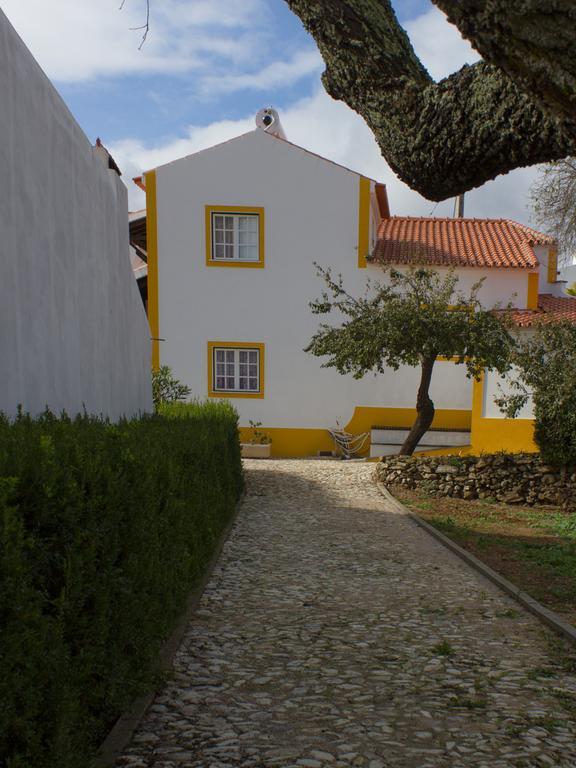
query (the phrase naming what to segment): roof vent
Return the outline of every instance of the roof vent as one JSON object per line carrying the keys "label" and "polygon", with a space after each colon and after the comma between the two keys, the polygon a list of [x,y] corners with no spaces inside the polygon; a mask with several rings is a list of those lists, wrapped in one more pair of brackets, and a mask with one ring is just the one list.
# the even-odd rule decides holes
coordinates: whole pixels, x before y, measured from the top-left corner
{"label": "roof vent", "polygon": [[270,134],[282,139],[287,139],[280,121],[278,113],[275,109],[268,107],[260,110],[257,114],[255,120],[257,127]]}

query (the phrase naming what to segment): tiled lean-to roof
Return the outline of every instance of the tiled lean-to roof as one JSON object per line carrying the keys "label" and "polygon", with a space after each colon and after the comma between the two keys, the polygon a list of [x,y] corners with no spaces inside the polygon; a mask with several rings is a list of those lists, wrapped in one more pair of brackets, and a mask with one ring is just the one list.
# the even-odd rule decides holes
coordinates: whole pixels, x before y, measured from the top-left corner
{"label": "tiled lean-to roof", "polygon": [[532,246],[542,244],[554,244],[554,238],[513,221],[505,219],[429,218],[392,216],[381,221],[378,232],[378,239],[371,260],[384,265],[418,265],[511,268],[537,268],[539,263]]}
{"label": "tiled lean-to roof", "polygon": [[538,323],[549,323],[559,321],[567,321],[576,324],[576,297],[559,297],[548,294],[539,294],[538,299],[538,310],[533,310],[521,309],[513,310],[511,314],[512,319],[515,324],[521,327],[530,327]]}

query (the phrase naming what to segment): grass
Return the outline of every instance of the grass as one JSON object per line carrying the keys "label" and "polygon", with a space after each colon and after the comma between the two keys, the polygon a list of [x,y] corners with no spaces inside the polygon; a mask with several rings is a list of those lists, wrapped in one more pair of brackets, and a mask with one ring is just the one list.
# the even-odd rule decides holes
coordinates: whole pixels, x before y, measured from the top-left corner
{"label": "grass", "polygon": [[444,640],[432,647],[432,653],[436,655],[447,656],[452,656],[455,654],[455,650],[448,641]]}
{"label": "grass", "polygon": [[[424,490],[411,490],[398,486],[393,489],[394,494],[418,515],[533,597],[571,622],[576,624],[576,516],[563,512],[557,507],[526,507],[506,505],[490,499],[467,501],[459,499],[429,497]],[[514,618],[512,609],[509,618]]]}

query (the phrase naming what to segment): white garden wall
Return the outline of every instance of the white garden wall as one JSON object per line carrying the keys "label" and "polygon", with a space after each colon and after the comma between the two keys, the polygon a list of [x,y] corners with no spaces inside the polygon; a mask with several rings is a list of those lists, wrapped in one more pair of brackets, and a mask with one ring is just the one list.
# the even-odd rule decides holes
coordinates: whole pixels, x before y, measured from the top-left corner
{"label": "white garden wall", "polygon": [[13,415],[18,404],[35,415],[46,407],[74,414],[83,410],[113,418],[151,410],[150,332],[129,261],[127,199],[125,186],[94,150],[62,100],[0,10],[0,173],[3,185],[0,200],[0,360],[0,410]]}

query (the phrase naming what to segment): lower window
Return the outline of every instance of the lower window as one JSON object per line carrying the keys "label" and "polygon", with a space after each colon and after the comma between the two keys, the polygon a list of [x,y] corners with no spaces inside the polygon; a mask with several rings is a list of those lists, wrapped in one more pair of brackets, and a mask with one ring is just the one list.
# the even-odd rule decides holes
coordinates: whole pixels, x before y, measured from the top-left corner
{"label": "lower window", "polygon": [[209,395],[218,396],[263,397],[263,344],[209,342]]}

